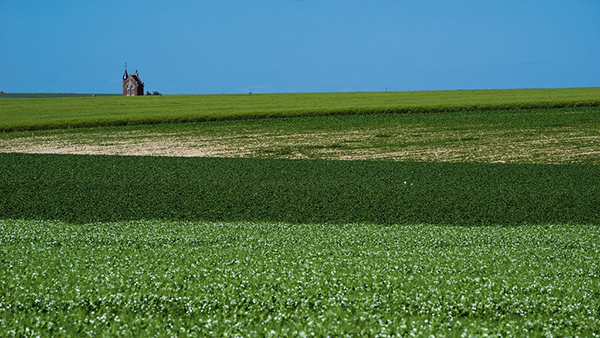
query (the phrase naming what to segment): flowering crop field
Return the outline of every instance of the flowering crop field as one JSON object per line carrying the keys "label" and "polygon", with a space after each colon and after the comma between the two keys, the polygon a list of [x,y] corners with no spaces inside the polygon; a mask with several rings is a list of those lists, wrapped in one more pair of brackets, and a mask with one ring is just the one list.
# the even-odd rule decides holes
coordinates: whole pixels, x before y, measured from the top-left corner
{"label": "flowering crop field", "polygon": [[306,336],[347,335],[372,336],[596,336],[600,329],[600,229],[597,225],[550,225],[466,227],[460,226],[347,224],[343,225],[231,222],[226,223],[145,221],[79,224],[45,221],[20,221],[0,220],[0,332],[4,336],[69,335],[73,336],[100,335]]}
{"label": "flowering crop field", "polygon": [[189,158],[0,154],[0,334],[4,336],[35,335],[93,335],[324,336],[328,334],[374,336],[435,336],[544,336],[591,336],[600,332],[600,213],[600,172],[595,165],[518,165],[471,163],[411,163],[407,162]]}

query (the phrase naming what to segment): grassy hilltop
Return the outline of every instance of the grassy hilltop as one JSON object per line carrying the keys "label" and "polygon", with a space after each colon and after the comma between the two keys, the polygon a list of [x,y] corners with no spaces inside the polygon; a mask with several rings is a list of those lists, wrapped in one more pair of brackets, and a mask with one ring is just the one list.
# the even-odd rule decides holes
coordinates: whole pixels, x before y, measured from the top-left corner
{"label": "grassy hilltop", "polygon": [[600,88],[578,88],[574,89],[545,89],[407,92],[373,93],[323,93],[301,94],[221,95],[179,95],[132,97],[113,96],[95,97],[29,98],[0,100],[0,131],[50,129],[79,127],[186,122],[231,119],[247,119],[265,117],[328,115],[335,114],[357,114],[489,110],[594,106],[600,106]]}

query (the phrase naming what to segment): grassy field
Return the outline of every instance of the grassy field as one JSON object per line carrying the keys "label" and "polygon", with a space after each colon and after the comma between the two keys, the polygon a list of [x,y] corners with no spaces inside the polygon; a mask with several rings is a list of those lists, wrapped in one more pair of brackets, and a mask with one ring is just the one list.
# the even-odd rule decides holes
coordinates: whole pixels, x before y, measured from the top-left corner
{"label": "grassy field", "polygon": [[[203,96],[51,98],[0,100],[0,246],[0,336],[161,336],[468,336],[600,336],[600,109],[596,100],[599,88],[566,90]],[[167,124],[215,119],[220,121]],[[254,119],[273,115],[286,118]]]}
{"label": "grassy field", "polygon": [[0,131],[48,129],[99,126],[186,122],[229,119],[247,119],[265,117],[327,115],[340,114],[400,113],[413,112],[434,112],[513,109],[600,106],[600,88],[580,88],[576,89],[542,89],[508,90],[405,92],[381,93],[328,93],[306,94],[221,95],[146,96],[142,97],[91,97],[39,98],[0,100]]}
{"label": "grassy field", "polygon": [[130,157],[64,155],[0,154],[0,219],[47,219],[83,222],[152,219],[223,221],[281,221],[293,223],[343,223],[366,222],[385,224],[408,224],[509,225],[566,223],[585,224],[600,224],[600,171],[596,165],[511,165],[505,164],[298,160]]}
{"label": "grassy field", "polygon": [[576,163],[585,164],[600,164],[600,107],[583,108],[541,109],[497,111],[449,112],[438,114],[391,114],[328,116],[222,121],[176,124],[166,124],[0,133],[0,152],[175,156],[274,158],[282,159],[379,160],[413,161],[554,164]]}
{"label": "grassy field", "polygon": [[40,221],[0,221],[0,331],[5,336],[67,335],[150,336],[325,336],[329,335],[380,336],[504,336],[508,337],[593,336],[599,332],[600,288],[600,230],[597,225],[494,227],[462,227],[458,226],[349,224],[338,226],[318,224],[166,222],[152,221],[80,224]]}

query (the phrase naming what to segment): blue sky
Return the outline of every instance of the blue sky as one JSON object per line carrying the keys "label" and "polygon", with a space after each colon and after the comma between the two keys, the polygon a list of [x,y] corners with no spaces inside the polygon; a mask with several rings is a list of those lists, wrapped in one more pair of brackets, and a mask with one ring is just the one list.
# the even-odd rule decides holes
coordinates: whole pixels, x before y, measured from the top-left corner
{"label": "blue sky", "polygon": [[92,1],[0,0],[0,90],[7,92],[45,92],[120,93],[124,63],[132,71],[138,69],[147,89],[170,94],[365,91],[406,91],[418,90],[571,87],[600,87],[600,0],[331,0],[254,0]]}

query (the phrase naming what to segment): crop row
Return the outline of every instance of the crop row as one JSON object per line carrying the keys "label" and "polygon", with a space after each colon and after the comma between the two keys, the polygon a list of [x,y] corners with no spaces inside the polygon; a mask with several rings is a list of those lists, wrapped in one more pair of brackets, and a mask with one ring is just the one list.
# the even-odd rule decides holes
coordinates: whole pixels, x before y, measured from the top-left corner
{"label": "crop row", "polygon": [[420,223],[476,225],[489,224],[537,224],[560,223],[600,224],[600,169],[591,165],[522,165],[463,163],[432,163],[301,160],[237,159],[53,155],[0,154],[0,219],[51,219],[82,222],[152,219],[225,221],[269,221],[334,223],[367,222],[386,224],[416,224]]}

